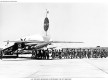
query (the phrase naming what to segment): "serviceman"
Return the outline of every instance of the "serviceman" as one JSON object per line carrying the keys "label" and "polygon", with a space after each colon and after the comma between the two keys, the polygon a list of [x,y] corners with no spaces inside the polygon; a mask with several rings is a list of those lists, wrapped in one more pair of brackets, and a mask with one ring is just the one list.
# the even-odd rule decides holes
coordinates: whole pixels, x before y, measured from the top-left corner
{"label": "serviceman", "polygon": [[61,53],[61,57],[64,58],[64,52],[62,48]]}
{"label": "serviceman", "polygon": [[44,49],[43,50],[43,59],[46,59],[46,53]]}
{"label": "serviceman", "polygon": [[84,48],[83,51],[83,58],[86,58],[86,52]]}
{"label": "serviceman", "polygon": [[67,50],[65,50],[64,53],[64,57],[66,60],[67,56]]}
{"label": "serviceman", "polygon": [[62,57],[61,54],[61,50],[59,48],[58,55],[59,55],[59,59],[63,58]]}
{"label": "serviceman", "polygon": [[79,49],[77,49],[77,58],[79,58],[79,53],[80,55],[79,50]]}
{"label": "serviceman", "polygon": [[91,57],[96,58],[96,49],[93,49],[93,56]]}
{"label": "serviceman", "polygon": [[56,51],[52,50],[52,59],[56,58],[55,57],[55,52]]}
{"label": "serviceman", "polygon": [[49,59],[49,50],[47,48],[46,53],[47,59]]}
{"label": "serviceman", "polygon": [[71,49],[70,52],[70,58],[73,59],[73,49]]}
{"label": "serviceman", "polygon": [[89,48],[87,51],[87,57],[90,58],[91,57],[91,53]]}
{"label": "serviceman", "polygon": [[78,58],[76,57],[77,55],[77,51],[78,50],[74,49],[73,52],[75,56],[74,58]]}

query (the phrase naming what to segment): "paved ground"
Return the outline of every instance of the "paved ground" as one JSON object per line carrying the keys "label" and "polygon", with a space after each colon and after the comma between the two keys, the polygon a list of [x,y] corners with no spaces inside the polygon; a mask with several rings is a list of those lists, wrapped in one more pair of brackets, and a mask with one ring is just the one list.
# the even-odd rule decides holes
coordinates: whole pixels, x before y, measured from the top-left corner
{"label": "paved ground", "polygon": [[56,60],[33,60],[25,58],[18,58],[16,59],[6,59],[0,60],[0,79],[1,77],[4,78],[8,78],[6,77],[15,78],[13,77],[17,78],[21,77],[22,78],[103,78],[107,77],[108,79],[108,58],[104,58],[100,59],[101,58],[95,59],[64,59],[58,60],[60,59]]}

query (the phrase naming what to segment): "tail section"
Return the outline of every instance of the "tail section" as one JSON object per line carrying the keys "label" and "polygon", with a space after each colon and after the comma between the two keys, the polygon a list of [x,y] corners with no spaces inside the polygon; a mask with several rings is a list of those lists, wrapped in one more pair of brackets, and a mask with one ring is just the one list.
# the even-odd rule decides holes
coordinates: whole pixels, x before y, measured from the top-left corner
{"label": "tail section", "polygon": [[46,35],[48,36],[43,36],[43,40],[46,42],[50,41],[50,36]]}
{"label": "tail section", "polygon": [[49,27],[49,20],[47,16],[47,14],[50,12],[46,10],[46,16],[44,20],[44,31],[46,32],[46,36],[47,36],[47,32]]}
{"label": "tail section", "polygon": [[50,38],[47,34],[48,28],[49,30],[49,20],[47,16],[47,14],[50,12],[46,10],[46,16],[44,20],[44,30],[46,33],[46,34],[47,35],[43,36],[43,40],[46,42],[47,42],[51,39]]}

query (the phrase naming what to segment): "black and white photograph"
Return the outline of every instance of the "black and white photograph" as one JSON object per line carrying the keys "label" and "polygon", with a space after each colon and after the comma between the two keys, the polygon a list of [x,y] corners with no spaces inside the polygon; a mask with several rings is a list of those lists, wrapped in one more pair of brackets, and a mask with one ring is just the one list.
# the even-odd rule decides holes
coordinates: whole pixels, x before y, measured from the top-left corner
{"label": "black and white photograph", "polygon": [[0,78],[21,78],[35,80],[71,80],[75,78],[92,78],[90,79],[96,78],[101,79],[108,78],[108,36],[107,38],[108,32],[108,2],[29,2],[7,1],[3,1],[1,0],[0,3]]}

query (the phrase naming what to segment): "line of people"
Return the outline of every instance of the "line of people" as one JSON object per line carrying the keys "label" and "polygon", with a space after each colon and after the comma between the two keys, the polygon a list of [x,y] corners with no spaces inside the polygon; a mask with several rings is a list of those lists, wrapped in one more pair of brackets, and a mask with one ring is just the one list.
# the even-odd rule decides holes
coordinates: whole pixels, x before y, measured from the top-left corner
{"label": "line of people", "polygon": [[47,49],[47,50],[40,49],[38,50],[33,50],[32,53],[32,58],[41,59],[69,59],[80,58],[78,59],[87,58],[104,58],[108,57],[108,51],[105,49],[72,49],[68,50],[70,49],[62,50],[64,49],[60,50],[58,50],[54,49],[56,50],[51,50]]}
{"label": "line of people", "polygon": [[49,57],[50,53],[49,55],[49,50],[48,49],[46,50],[41,49],[37,50],[32,50],[32,58],[35,59],[49,59],[50,55]]}
{"label": "line of people", "polygon": [[75,58],[81,58],[79,59],[84,58],[106,58],[108,55],[108,51],[104,49],[91,49],[93,50],[87,49],[72,49],[70,50],[66,50],[64,53],[64,58],[72,58],[70,59]]}

